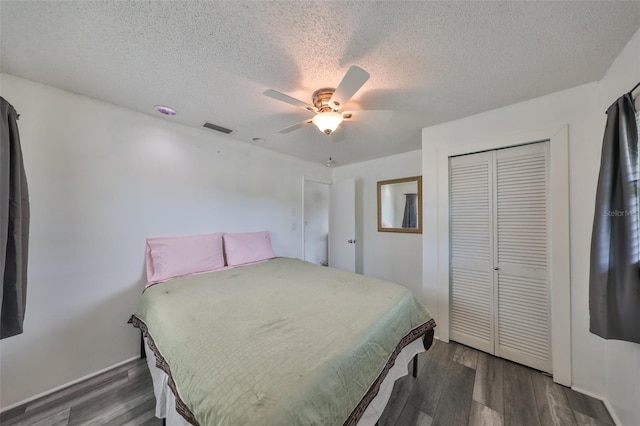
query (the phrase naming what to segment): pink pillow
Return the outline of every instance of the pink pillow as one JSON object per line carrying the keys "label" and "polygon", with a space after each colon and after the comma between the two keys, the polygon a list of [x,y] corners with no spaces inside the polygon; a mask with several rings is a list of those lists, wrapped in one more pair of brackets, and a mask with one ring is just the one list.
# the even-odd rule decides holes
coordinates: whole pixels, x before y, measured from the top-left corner
{"label": "pink pillow", "polygon": [[224,259],[222,232],[213,234],[179,237],[148,238],[146,245],[146,258],[147,280],[149,284],[165,281],[171,278],[220,269],[225,266]]}
{"label": "pink pillow", "polygon": [[235,266],[265,260],[276,257],[272,249],[271,244],[270,233],[266,231],[262,232],[244,233],[228,234],[224,233],[224,244],[227,263],[230,266]]}

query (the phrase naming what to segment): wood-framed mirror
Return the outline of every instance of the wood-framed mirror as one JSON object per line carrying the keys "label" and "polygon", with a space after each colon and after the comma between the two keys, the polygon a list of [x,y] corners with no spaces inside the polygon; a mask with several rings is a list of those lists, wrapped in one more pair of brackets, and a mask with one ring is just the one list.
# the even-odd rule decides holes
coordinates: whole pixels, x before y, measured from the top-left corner
{"label": "wood-framed mirror", "polygon": [[377,182],[378,232],[413,233],[422,234],[422,176],[409,177],[382,181]]}

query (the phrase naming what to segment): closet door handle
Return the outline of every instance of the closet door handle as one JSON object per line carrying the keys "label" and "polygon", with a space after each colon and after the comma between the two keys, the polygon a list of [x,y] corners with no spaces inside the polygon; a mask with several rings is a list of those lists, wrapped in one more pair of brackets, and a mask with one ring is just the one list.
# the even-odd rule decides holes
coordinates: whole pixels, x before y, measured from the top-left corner
{"label": "closet door handle", "polygon": [[494,267],[495,272],[496,271],[499,271],[500,268],[498,267]]}

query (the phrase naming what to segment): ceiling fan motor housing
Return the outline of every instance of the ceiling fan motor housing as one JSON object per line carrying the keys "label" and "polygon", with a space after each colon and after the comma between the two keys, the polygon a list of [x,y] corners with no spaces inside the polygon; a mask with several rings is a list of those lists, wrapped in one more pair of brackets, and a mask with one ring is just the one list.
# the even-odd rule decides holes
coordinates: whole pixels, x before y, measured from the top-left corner
{"label": "ceiling fan motor housing", "polygon": [[335,91],[335,88],[322,88],[315,91],[312,97],[314,106],[318,109],[318,112],[337,111],[340,107],[339,103],[335,102],[333,103],[329,103]]}

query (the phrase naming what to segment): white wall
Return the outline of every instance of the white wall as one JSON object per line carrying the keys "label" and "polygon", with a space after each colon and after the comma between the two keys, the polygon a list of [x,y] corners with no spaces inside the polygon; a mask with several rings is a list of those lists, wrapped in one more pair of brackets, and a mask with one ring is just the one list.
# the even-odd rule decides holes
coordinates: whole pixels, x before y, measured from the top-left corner
{"label": "white wall", "polygon": [[[623,425],[635,425],[640,424],[640,344],[610,340],[606,340],[605,345],[605,359],[606,385],[604,394]],[[605,111],[615,100],[628,91],[640,81],[640,29],[614,62],[600,82],[601,106],[601,112]]]}
{"label": "white wall", "polygon": [[144,284],[144,243],[147,236],[180,235],[222,231],[231,232],[261,230],[272,230],[274,250],[280,256],[302,257],[302,176],[329,181],[331,170],[232,139],[208,130],[187,127],[35,83],[5,74],[1,76],[1,94],[20,112],[19,126],[31,201],[31,225],[26,316],[23,334],[0,341],[1,407],[6,407],[138,355],[140,334],[126,322],[134,309]]}
{"label": "white wall", "polygon": [[[348,179],[355,179],[356,186],[356,272],[399,283],[413,291],[415,295],[423,299],[422,288],[422,239],[420,234],[377,232],[377,181],[421,175],[421,155],[419,150],[406,153],[335,168],[333,172],[333,181]],[[431,183],[423,180],[423,187]]]}
{"label": "white wall", "polygon": [[328,246],[329,222],[330,184],[308,180],[305,180],[304,185],[304,260],[321,265],[328,265]]}
{"label": "white wall", "polygon": [[[637,32],[600,84],[593,83],[463,119],[423,129],[423,180],[436,181],[438,174],[438,151],[452,144],[471,147],[478,141],[535,131],[544,128],[558,128],[567,123],[569,127],[569,161],[568,167],[570,189],[571,313],[572,334],[571,338],[573,387],[607,399],[615,416],[625,425],[636,425],[640,419],[639,391],[640,375],[640,346],[620,342],[606,341],[589,332],[588,294],[590,242],[601,148],[606,109],[613,100],[632,87],[640,78],[640,32]],[[428,306],[437,319],[449,313],[437,311],[438,291],[437,281],[431,278],[438,276],[438,256],[449,256],[438,244],[438,227],[437,220],[438,200],[437,185],[423,187],[424,203],[424,225],[423,284]]]}

